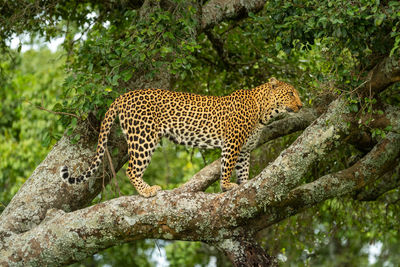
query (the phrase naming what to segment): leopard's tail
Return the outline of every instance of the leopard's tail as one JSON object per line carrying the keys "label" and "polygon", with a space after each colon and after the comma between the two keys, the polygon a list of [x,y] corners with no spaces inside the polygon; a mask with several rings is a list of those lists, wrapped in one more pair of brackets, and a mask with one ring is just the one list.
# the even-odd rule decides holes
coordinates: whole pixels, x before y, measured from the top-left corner
{"label": "leopard's tail", "polygon": [[70,173],[67,166],[63,166],[60,171],[61,177],[66,181],[71,184],[78,184],[87,180],[98,168],[102,160],[107,146],[108,136],[110,132],[113,123],[118,112],[118,106],[119,98],[113,102],[110,107],[106,113],[104,118],[101,124],[101,130],[99,135],[96,155],[93,160],[89,168],[83,173],[77,177],[73,177]]}

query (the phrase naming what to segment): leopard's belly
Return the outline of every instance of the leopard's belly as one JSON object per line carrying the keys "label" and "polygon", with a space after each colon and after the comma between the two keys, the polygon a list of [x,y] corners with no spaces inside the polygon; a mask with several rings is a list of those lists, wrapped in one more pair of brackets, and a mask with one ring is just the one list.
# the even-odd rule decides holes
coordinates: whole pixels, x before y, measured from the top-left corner
{"label": "leopard's belly", "polygon": [[221,148],[222,144],[222,140],[218,137],[216,133],[211,130],[205,129],[196,128],[188,126],[187,128],[168,128],[164,130],[164,136],[175,143],[191,147],[208,148],[206,149],[217,148]]}

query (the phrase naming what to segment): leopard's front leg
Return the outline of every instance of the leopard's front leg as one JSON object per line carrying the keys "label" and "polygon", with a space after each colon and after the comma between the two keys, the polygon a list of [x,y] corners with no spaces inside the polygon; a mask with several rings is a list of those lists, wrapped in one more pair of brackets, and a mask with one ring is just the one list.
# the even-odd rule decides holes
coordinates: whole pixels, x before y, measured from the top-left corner
{"label": "leopard's front leg", "polygon": [[232,189],[238,186],[238,184],[230,182],[230,178],[237,161],[239,154],[239,148],[234,145],[228,145],[223,147],[222,151],[221,168],[221,190],[223,191],[227,191]]}

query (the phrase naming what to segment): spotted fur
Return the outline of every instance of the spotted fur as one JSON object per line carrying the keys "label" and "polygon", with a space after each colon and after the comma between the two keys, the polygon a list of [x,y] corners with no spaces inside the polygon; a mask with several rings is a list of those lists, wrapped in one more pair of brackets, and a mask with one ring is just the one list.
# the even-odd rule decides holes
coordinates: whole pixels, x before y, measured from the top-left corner
{"label": "spotted fur", "polygon": [[147,89],[132,91],[122,95],[113,102],[107,112],[101,126],[96,155],[87,171],[77,177],[70,176],[67,166],[62,167],[61,176],[71,184],[76,184],[86,181],[98,168],[104,155],[111,126],[118,113],[122,130],[125,134],[128,145],[129,160],[127,175],[139,194],[145,197],[154,196],[161,188],[157,186],[150,186],[142,180],[142,176],[149,163],[156,146],[162,137],[166,137],[176,143],[194,147],[222,149],[221,174],[221,190],[226,191],[238,186],[230,181],[231,173],[235,167],[239,184],[247,181],[249,173],[249,164],[250,152],[256,145],[262,130],[269,120],[281,112],[298,112],[302,105],[298,92],[293,86],[271,77],[269,82],[250,90],[238,90],[227,96],[207,96],[156,89]]}

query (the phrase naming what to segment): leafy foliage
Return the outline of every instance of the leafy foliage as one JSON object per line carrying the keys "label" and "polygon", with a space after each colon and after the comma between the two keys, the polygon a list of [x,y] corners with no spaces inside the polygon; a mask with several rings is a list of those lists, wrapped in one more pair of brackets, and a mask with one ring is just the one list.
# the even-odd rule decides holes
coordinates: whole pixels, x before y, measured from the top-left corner
{"label": "leafy foliage", "polygon": [[78,46],[74,55],[69,58],[70,66],[74,70],[67,79],[67,88],[76,90],[70,106],[84,113],[104,104],[110,104],[103,100],[112,98],[132,88],[126,88],[130,80],[135,79],[144,74],[146,78],[152,79],[161,68],[166,68],[175,74],[182,68],[191,68],[187,63],[187,57],[194,58],[189,54],[197,48],[194,32],[195,28],[195,22],[192,17],[196,11],[193,7],[182,5],[178,2],[174,12],[180,12],[176,9],[185,8],[184,17],[176,17],[169,11],[157,7],[143,18],[137,10],[129,10],[123,13],[112,25],[97,23],[88,31],[87,39],[83,44]]}
{"label": "leafy foliage", "polygon": [[52,54],[48,49],[38,51],[28,51],[21,55],[12,53],[1,58],[1,71],[4,76],[2,80],[0,95],[2,102],[0,106],[0,187],[0,200],[2,204],[0,210],[3,209],[34,169],[45,157],[49,151],[50,145],[54,144],[51,137],[59,137],[62,133],[62,126],[52,123],[58,118],[53,114],[40,110],[34,106],[51,108],[57,102],[61,92],[60,85],[65,77],[63,70],[63,61],[60,57],[60,53]]}

